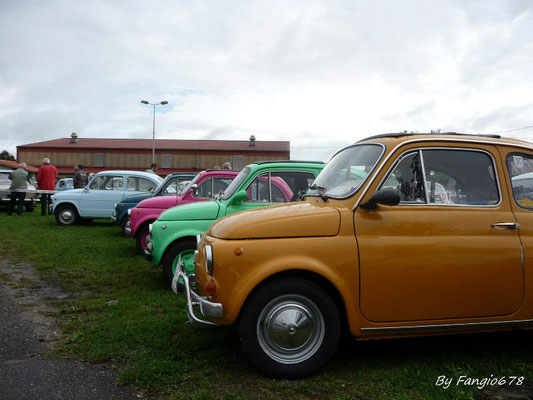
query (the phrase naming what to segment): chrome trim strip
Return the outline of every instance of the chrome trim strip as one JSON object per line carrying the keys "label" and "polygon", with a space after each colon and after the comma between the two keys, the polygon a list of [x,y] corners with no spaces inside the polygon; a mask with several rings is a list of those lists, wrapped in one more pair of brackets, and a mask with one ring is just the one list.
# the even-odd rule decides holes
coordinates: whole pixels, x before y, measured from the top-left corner
{"label": "chrome trim strip", "polygon": [[527,324],[533,324],[533,320],[515,320],[511,321],[502,321],[470,323],[447,324],[408,326],[398,326],[376,327],[361,328],[361,332],[369,332],[392,331],[410,330],[429,329],[456,328],[467,327],[499,326],[500,325]]}
{"label": "chrome trim strip", "polygon": [[[463,139],[435,138],[425,138],[423,139],[415,139],[403,142],[394,147],[384,160],[381,163],[379,167],[367,184],[361,195],[353,206],[352,211],[355,211],[379,174],[385,165],[393,155],[397,149],[403,146],[414,143],[420,143],[436,141],[458,143],[466,143],[496,145],[502,145],[514,147],[524,148],[533,152],[533,146],[529,147],[517,144],[504,143],[492,141],[483,141]],[[498,187],[499,189],[499,178],[497,174],[497,169],[495,169],[495,177],[497,177]],[[497,206],[502,202],[500,190],[500,202],[495,206]],[[485,152],[485,150],[473,149],[478,151]],[[494,159],[490,153],[489,154],[494,162]],[[414,151],[418,149],[410,149],[408,150]],[[444,149],[452,149],[450,148],[444,147]],[[460,205],[450,205],[455,207]],[[383,183],[381,181],[378,187]],[[469,150],[468,148],[464,148],[465,150]],[[430,206],[438,206],[433,204]],[[467,206],[471,208],[475,206]],[[407,203],[402,205],[408,205]],[[426,204],[422,205],[426,207]]]}
{"label": "chrome trim strip", "polygon": [[[421,163],[422,173],[424,182],[423,185],[426,200],[426,204],[430,204],[428,191],[427,188],[427,180],[426,176],[425,167],[424,161],[423,154],[422,150],[419,149],[418,151]],[[392,173],[392,172],[393,171],[389,172]]]}

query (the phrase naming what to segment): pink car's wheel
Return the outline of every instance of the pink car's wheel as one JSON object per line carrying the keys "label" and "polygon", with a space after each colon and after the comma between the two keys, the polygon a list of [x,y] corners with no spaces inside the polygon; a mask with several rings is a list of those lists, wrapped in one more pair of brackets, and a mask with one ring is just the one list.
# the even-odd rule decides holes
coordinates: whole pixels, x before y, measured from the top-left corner
{"label": "pink car's wheel", "polygon": [[135,236],[137,249],[139,253],[144,254],[144,250],[146,249],[147,245],[147,244],[146,240],[149,234],[149,229],[147,224],[145,224],[140,227],[139,228]]}

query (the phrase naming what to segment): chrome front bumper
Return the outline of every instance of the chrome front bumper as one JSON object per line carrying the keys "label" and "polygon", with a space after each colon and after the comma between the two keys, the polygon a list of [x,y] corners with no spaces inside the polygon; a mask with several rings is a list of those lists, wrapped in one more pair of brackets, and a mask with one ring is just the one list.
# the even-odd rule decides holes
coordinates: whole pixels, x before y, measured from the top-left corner
{"label": "chrome front bumper", "polygon": [[124,231],[126,236],[130,237],[131,235],[131,220],[129,216],[128,217],[125,227]]}
{"label": "chrome front bumper", "polygon": [[113,211],[111,218],[112,222],[115,223],[116,223],[117,219],[117,216],[116,211]]}
{"label": "chrome front bumper", "polygon": [[[187,299],[187,310],[189,321],[209,325],[219,326],[217,324],[200,318],[195,315],[195,308],[199,308],[200,313],[207,318],[220,319],[223,315],[223,304],[211,302],[199,295],[193,290],[191,289],[189,277],[182,271],[183,263],[179,260],[172,283],[172,290],[178,295],[177,288],[180,277],[181,278],[185,287],[185,292]],[[190,276],[193,277],[194,273]]]}

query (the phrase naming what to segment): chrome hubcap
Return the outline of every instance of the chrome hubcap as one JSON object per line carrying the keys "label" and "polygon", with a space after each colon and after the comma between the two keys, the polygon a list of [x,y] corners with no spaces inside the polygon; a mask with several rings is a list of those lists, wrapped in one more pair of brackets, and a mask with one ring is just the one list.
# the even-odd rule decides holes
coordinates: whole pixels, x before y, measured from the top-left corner
{"label": "chrome hubcap", "polygon": [[74,214],[71,210],[67,209],[62,211],[61,212],[59,216],[61,221],[66,224],[68,224],[72,222],[74,218]]}
{"label": "chrome hubcap", "polygon": [[296,295],[286,295],[271,301],[263,310],[258,320],[257,331],[259,343],[265,352],[273,359],[281,363],[288,364],[300,363],[311,357],[320,347],[324,339],[325,327],[322,315],[317,306],[308,298]]}

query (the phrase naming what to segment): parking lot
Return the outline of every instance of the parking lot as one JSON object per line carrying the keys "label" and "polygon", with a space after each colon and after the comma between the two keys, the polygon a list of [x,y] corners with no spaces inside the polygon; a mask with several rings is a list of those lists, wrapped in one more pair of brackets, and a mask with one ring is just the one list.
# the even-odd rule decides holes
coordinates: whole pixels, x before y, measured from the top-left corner
{"label": "parking lot", "polygon": [[53,349],[37,357],[46,358],[45,354],[117,368],[117,383],[140,396],[177,399],[196,398],[244,399],[251,398],[341,399],[404,398],[474,398],[477,388],[454,384],[445,390],[435,385],[439,376],[504,376],[520,374],[527,378],[533,375],[533,346],[530,332],[513,332],[433,337],[405,340],[357,342],[346,337],[333,360],[318,375],[302,380],[273,380],[260,375],[248,363],[242,354],[235,329],[198,327],[187,323],[184,298],[171,293],[161,272],[137,254],[134,243],[121,236],[119,228],[107,222],[97,222],[58,229],[53,216],[42,217],[36,213],[8,217],[3,211],[0,215],[1,256],[4,261],[0,277],[2,285],[23,289],[18,296],[34,292],[35,282],[30,279],[13,280],[9,266],[23,261],[34,268],[41,282],[37,286],[49,285],[58,287],[66,296],[55,300],[56,311],[40,311],[52,316],[57,323],[59,339],[53,342]]}

